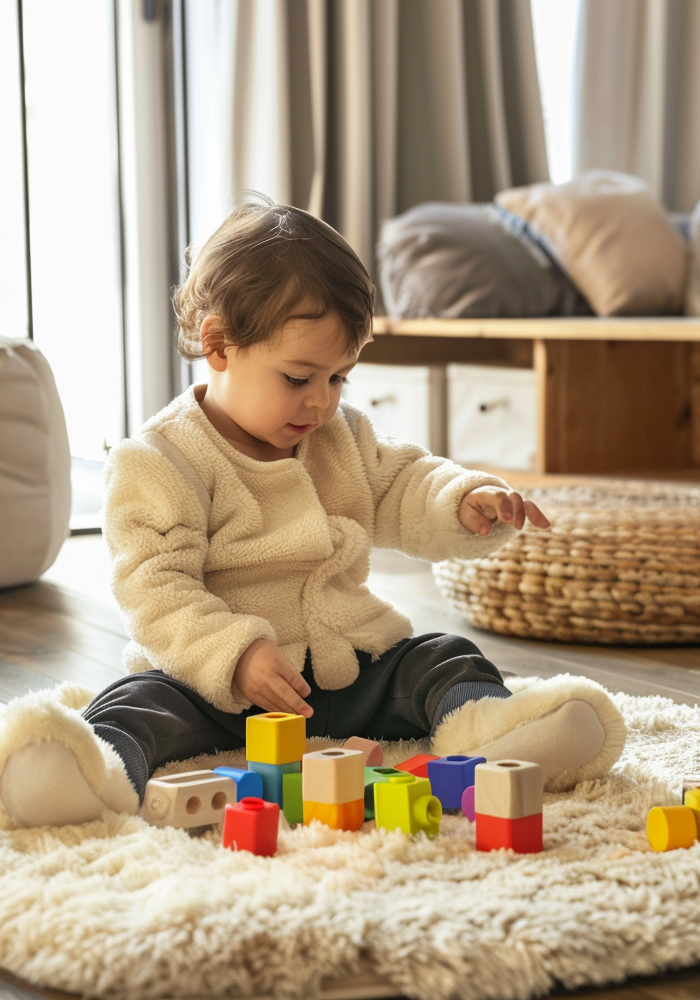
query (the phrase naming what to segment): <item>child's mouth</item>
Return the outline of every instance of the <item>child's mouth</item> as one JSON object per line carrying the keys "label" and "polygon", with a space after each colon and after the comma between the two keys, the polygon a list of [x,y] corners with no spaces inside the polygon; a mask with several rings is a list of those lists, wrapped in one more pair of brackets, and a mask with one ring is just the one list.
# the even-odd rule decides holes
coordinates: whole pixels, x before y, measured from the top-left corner
{"label": "child's mouth", "polygon": [[302,434],[307,432],[315,428],[319,424],[311,424],[297,425],[290,423],[286,425],[295,433]]}

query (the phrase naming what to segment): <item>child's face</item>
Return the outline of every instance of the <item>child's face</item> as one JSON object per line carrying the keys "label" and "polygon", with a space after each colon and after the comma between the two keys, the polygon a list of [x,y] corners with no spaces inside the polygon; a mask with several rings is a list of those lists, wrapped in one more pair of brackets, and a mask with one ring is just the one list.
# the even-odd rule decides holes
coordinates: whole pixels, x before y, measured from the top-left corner
{"label": "child's face", "polygon": [[302,438],[325,424],[336,413],[344,380],[357,361],[359,351],[350,350],[340,319],[334,314],[328,314],[320,319],[311,319],[302,315],[290,317],[271,340],[254,344],[246,348],[227,346],[223,355],[213,353],[208,359],[213,374],[202,407],[214,426],[246,454],[267,461],[291,456]]}

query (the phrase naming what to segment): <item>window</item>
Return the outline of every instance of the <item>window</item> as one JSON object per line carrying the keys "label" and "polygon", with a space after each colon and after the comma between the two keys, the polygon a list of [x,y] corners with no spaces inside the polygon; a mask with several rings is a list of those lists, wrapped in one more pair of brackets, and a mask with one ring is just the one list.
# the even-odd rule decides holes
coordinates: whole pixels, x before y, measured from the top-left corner
{"label": "window", "polygon": [[579,0],[531,0],[536,53],[545,127],[545,132],[551,180],[557,184],[570,180],[572,176],[573,109],[576,38],[580,4]]}
{"label": "window", "polygon": [[[8,123],[7,145],[2,160],[2,219],[8,219],[10,237],[3,240],[0,274],[2,300],[10,306],[2,312],[2,333],[13,337],[31,335],[52,368],[65,413],[74,467],[72,527],[96,525],[99,508],[99,481],[105,443],[114,444],[124,435],[124,397],[120,222],[114,19],[114,0],[65,0],[51,5],[42,0],[22,0],[18,5],[4,4],[0,30],[3,121]],[[24,61],[24,88],[20,70]]]}

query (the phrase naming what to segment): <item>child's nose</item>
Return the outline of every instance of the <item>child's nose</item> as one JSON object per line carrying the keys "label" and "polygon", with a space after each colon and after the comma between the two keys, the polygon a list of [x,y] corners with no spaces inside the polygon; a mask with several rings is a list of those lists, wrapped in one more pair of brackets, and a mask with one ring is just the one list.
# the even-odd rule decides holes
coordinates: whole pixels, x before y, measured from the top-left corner
{"label": "child's nose", "polygon": [[329,389],[327,385],[316,386],[306,395],[305,404],[307,408],[323,410],[327,408],[329,404]]}

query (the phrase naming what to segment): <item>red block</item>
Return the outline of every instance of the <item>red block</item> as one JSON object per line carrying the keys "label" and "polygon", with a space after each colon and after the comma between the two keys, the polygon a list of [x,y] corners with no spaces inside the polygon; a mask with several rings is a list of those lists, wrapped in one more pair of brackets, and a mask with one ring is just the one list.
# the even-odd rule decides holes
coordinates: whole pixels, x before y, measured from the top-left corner
{"label": "red block", "polygon": [[438,756],[426,754],[418,754],[399,764],[393,765],[395,769],[407,772],[413,774],[415,777],[428,778],[427,764],[431,761],[439,760]]}
{"label": "red block", "polygon": [[279,804],[254,797],[245,797],[236,803],[227,805],[225,811],[222,842],[224,847],[236,850],[245,850],[260,856],[273,856],[277,849],[278,829],[280,808]]}
{"label": "red block", "polygon": [[535,853],[543,851],[542,834],[542,812],[524,817],[511,819],[476,813],[476,850],[488,851],[511,847],[516,853]]}

